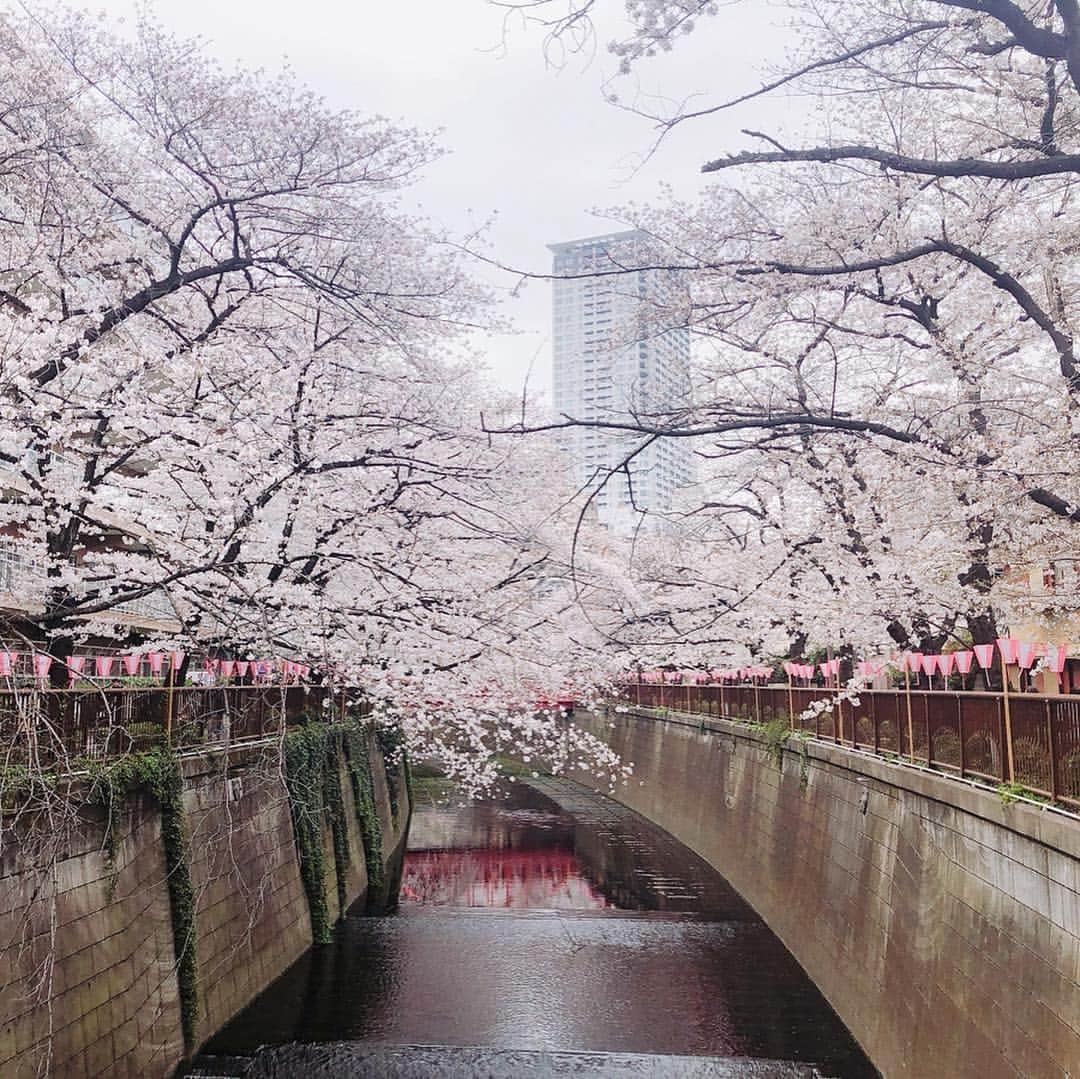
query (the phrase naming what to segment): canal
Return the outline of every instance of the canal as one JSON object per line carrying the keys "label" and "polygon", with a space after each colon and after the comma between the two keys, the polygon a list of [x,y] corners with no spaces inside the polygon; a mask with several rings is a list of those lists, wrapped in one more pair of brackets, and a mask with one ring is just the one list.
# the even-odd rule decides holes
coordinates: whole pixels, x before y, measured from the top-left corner
{"label": "canal", "polygon": [[490,799],[470,804],[440,780],[419,781],[397,912],[379,917],[351,914],[337,928],[333,944],[310,951],[206,1045],[193,1074],[269,1079],[360,1076],[514,1079],[519,1076],[828,1077],[863,1079],[877,1074],[827,1003],[776,937],[720,875],[670,836],[618,804],[565,779],[514,780]]}

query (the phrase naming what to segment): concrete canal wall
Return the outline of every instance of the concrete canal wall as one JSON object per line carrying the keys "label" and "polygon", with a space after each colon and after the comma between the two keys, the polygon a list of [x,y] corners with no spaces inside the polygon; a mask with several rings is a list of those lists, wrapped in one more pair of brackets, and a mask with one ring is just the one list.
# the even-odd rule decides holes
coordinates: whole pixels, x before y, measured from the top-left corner
{"label": "concrete canal wall", "polygon": [[633,762],[635,775],[614,797],[663,827],[715,866],[760,913],[814,980],[886,1079],[897,1077],[1060,1077],[1080,1074],[1080,822],[1021,803],[1004,805],[996,793],[819,743],[792,743],[778,756],[759,735],[738,724],[710,718],[704,731],[695,718],[680,722],[611,712],[605,719],[581,714],[576,720]]}
{"label": "concrete canal wall", "polygon": [[[17,818],[5,817],[4,848],[0,853],[0,1075],[7,1079],[53,1075],[71,1078],[170,1076],[178,1064],[280,974],[313,943],[313,932],[337,919],[342,908],[364,898],[369,888],[362,819],[365,811],[378,818],[379,838],[370,842],[383,869],[403,842],[409,813],[407,786],[401,766],[388,776],[373,736],[333,747],[318,801],[299,808],[318,815],[309,836],[317,835],[322,864],[302,838],[295,794],[286,785],[280,746],[272,742],[188,755],[181,758],[178,804],[188,839],[184,864],[170,870],[169,828],[177,818],[162,810],[162,799],[136,788],[122,796],[111,815],[113,840],[106,840],[106,810],[88,805],[77,789]],[[177,924],[194,943],[194,971],[177,962]],[[349,756],[360,744],[367,759],[359,769]],[[319,906],[315,877],[321,877],[324,909]],[[186,871],[190,890],[174,887]],[[190,917],[176,921],[186,902]],[[366,773],[368,788],[355,787]]]}

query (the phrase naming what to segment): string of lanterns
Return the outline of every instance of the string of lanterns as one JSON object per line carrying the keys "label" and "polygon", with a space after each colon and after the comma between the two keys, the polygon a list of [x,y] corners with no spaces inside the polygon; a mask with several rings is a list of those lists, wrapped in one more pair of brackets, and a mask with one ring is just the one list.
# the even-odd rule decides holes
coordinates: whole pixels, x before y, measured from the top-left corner
{"label": "string of lanterns", "polygon": [[[969,649],[938,654],[908,651],[885,658],[858,661],[854,664],[857,675],[867,678],[881,675],[890,665],[913,675],[926,674],[931,680],[936,673],[947,679],[954,671],[963,676],[969,675],[975,662],[984,672],[994,665],[995,649],[1000,656],[1002,666],[1017,666],[1022,670],[1030,670],[1039,659],[1043,660],[1046,668],[1060,679],[1065,669],[1067,646],[1063,644],[1048,644],[1028,642],[1009,637],[1001,637],[992,644],[978,644]],[[687,670],[677,671],[654,670],[640,672],[640,681],[645,684],[701,684],[748,681],[753,682],[773,676],[774,667],[751,665],[733,669],[702,671]],[[820,674],[826,683],[839,676],[841,659],[833,658],[817,664],[785,661],[781,668],[790,680],[800,680],[809,684]]]}
{"label": "string of lanterns", "polygon": [[[63,662],[44,652],[0,651],[0,677],[11,678],[24,671],[40,681],[48,681],[55,662],[67,667],[70,686],[83,679],[113,680],[128,677],[150,677],[163,682],[166,669],[174,673],[182,668],[187,655],[183,651],[132,653],[125,655],[71,655]],[[206,658],[202,664],[208,680],[214,683],[250,677],[258,681],[266,681],[280,675],[283,680],[300,683],[308,681],[311,673],[310,665],[290,660],[269,658],[253,660]]]}

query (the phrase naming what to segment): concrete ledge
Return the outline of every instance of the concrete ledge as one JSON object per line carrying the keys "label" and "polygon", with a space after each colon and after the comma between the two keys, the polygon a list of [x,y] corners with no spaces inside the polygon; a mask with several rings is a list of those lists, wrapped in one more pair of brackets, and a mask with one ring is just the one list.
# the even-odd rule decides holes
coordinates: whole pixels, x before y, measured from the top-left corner
{"label": "concrete ledge", "polygon": [[1003,805],[997,794],[956,779],[815,741],[784,749],[779,760],[761,736],[740,723],[708,717],[610,712],[602,719],[583,712],[575,720],[634,764],[634,777],[615,792],[615,798],[660,825],[716,867],[763,917],[810,975],[886,1079],[1025,1077],[1051,1079],[1077,1074],[1080,1049],[1080,826],[1068,813],[1021,803]]}
{"label": "concrete ledge", "polygon": [[[994,790],[972,781],[901,761],[895,762],[845,746],[833,745],[818,738],[805,741],[809,757],[816,761],[964,811],[1003,828],[1032,839],[1067,856],[1080,859],[1080,816],[1055,806],[1037,804],[1021,800],[1005,804]],[[763,748],[765,740],[746,724],[717,717],[702,718],[690,713],[674,713],[664,718],[643,710],[631,709],[629,713],[652,722],[668,722],[698,730],[728,735]],[[782,750],[785,757],[800,755],[801,749],[793,749],[790,741]]]}

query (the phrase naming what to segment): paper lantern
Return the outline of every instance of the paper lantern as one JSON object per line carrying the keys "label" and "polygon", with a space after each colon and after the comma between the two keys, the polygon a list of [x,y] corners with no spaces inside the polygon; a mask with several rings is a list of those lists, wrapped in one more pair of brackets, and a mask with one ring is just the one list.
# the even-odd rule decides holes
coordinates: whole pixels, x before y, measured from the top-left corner
{"label": "paper lantern", "polygon": [[1019,642],[1016,652],[1016,660],[1019,666],[1023,669],[1029,669],[1032,665],[1034,661],[1036,653],[1036,647],[1034,643],[1028,642]]}
{"label": "paper lantern", "polygon": [[1066,658],[1066,645],[1047,645],[1046,650],[1047,665],[1051,671],[1060,675],[1064,671]]}
{"label": "paper lantern", "polygon": [[998,638],[996,642],[1001,655],[1002,659],[1005,664],[1012,664],[1017,661],[1019,648],[1019,642],[1015,639],[1007,637],[1005,638]]}

